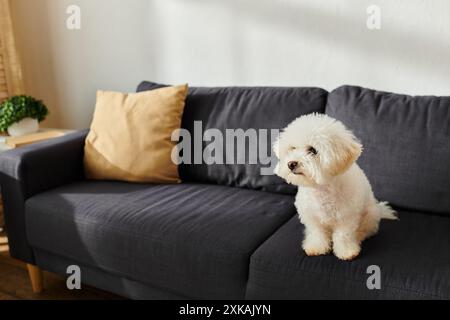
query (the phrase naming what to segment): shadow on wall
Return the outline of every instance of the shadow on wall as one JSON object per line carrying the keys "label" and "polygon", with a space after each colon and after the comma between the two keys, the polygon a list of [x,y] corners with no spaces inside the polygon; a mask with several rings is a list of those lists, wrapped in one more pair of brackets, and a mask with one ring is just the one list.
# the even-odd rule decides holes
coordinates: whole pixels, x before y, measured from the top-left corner
{"label": "shadow on wall", "polygon": [[[20,54],[28,93],[45,101],[51,113],[45,125],[75,129],[85,128],[90,124],[95,103],[95,94],[97,89],[124,91],[134,91],[137,84],[145,78],[153,79],[158,76],[154,66],[157,60],[153,54],[157,40],[153,37],[161,35],[161,29],[158,29],[149,13],[154,13],[153,1],[147,0],[41,0],[37,1],[21,0],[13,0],[12,6]],[[71,30],[66,27],[67,20],[70,16],[66,9],[71,5],[78,5],[81,10],[81,30]]]}
{"label": "shadow on wall", "polygon": [[[131,91],[143,79],[167,83],[189,83],[193,85],[256,85],[317,86],[332,89],[347,82],[394,91],[446,93],[450,84],[450,42],[443,38],[450,37],[450,22],[445,21],[444,9],[450,9],[445,0],[436,1],[434,6],[419,0],[399,1],[377,0],[382,6],[382,29],[374,32],[366,28],[366,9],[371,0],[172,0],[77,0],[13,0],[12,7],[28,93],[46,101],[51,113],[45,125],[72,128],[83,128],[89,126],[94,108],[96,89]],[[82,9],[82,30],[68,32],[65,27],[66,6],[77,3]],[[409,13],[420,15],[426,9],[425,19],[413,15],[410,21],[403,19],[397,22],[394,15],[410,2]]]}
{"label": "shadow on wall", "polygon": [[[288,1],[258,0],[257,4],[251,0],[188,0],[197,4],[202,1],[206,4],[213,3],[235,13],[244,19],[251,19],[260,24],[270,25],[275,28],[282,28],[285,32],[298,33],[305,37],[313,37],[327,43],[337,51],[348,50],[359,51],[361,56],[371,60],[382,60],[398,64],[437,77],[450,80],[449,74],[450,68],[446,57],[450,56],[450,42],[445,39],[443,32],[440,39],[437,35],[439,30],[432,34],[421,32],[418,24],[416,29],[395,29],[387,25],[387,21],[392,21],[392,12],[389,13],[389,19],[384,19],[388,14],[381,15],[384,22],[382,29],[376,31],[367,29],[366,25],[367,15],[366,8],[373,3],[360,2],[356,4],[360,8],[361,15],[357,17],[346,14],[341,10],[332,12],[334,4],[323,3],[320,8],[311,6],[304,1]],[[236,38],[240,36],[238,28],[235,33]],[[430,56],[436,59],[430,60]]]}
{"label": "shadow on wall", "polygon": [[[26,93],[44,101],[49,108],[50,114],[42,125],[47,126],[52,126],[61,122],[61,111],[59,105],[60,99],[58,87],[56,84],[56,69],[53,58],[52,49],[55,45],[52,41],[51,35],[52,30],[48,13],[49,9],[47,1],[40,1],[40,6],[34,6],[32,15],[40,18],[28,20],[26,27],[21,26],[21,21],[27,18],[22,14],[27,12],[29,3],[22,1],[11,1],[11,6],[14,28],[16,36],[16,41],[24,75],[25,88]],[[42,35],[36,35],[29,37],[30,33],[34,33],[42,32],[42,29],[49,33]]]}

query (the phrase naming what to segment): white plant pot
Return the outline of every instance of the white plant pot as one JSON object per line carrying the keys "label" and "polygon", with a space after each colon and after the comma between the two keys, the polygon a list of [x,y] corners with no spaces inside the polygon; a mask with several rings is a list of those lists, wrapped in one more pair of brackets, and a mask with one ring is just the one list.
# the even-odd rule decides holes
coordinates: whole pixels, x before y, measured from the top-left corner
{"label": "white plant pot", "polygon": [[25,118],[20,121],[11,125],[7,130],[9,135],[13,137],[17,137],[29,134],[36,133],[39,129],[39,124],[38,120],[31,118]]}

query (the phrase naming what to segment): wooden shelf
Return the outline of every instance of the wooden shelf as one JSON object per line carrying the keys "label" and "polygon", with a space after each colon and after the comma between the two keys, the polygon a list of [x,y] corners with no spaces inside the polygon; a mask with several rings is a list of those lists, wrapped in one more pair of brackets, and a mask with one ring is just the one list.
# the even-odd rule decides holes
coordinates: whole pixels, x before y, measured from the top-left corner
{"label": "wooden shelf", "polygon": [[48,131],[40,132],[33,134],[23,136],[19,137],[9,137],[5,139],[5,143],[8,147],[12,148],[16,148],[43,141],[46,140],[63,136],[65,133],[64,131],[52,130],[53,131]]}

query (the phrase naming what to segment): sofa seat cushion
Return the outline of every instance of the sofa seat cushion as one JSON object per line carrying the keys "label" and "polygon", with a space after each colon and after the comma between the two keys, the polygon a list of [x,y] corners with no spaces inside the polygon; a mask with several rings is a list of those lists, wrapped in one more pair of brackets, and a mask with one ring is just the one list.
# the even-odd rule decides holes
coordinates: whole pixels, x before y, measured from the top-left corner
{"label": "sofa seat cushion", "polygon": [[26,201],[26,222],[27,236],[32,247],[63,256],[89,266],[96,267],[117,275],[178,294],[194,298],[244,298],[250,257],[260,245],[295,213],[291,196],[220,186],[196,184],[164,185],[143,185],[118,182],[93,181],[73,183],[35,196]]}
{"label": "sofa seat cushion", "polygon": [[388,201],[397,206],[418,211],[446,214],[450,214],[450,167],[447,162],[450,157],[450,97],[418,96],[411,96],[384,92],[351,86],[344,86],[332,91],[329,95],[326,113],[342,122],[355,133],[362,142],[364,150],[358,162],[370,180],[375,194],[380,200]]}
{"label": "sofa seat cushion", "polygon": [[[400,221],[382,221],[379,234],[364,241],[361,256],[351,262],[342,262],[332,255],[316,257],[307,257],[301,248],[303,227],[295,216],[281,228],[256,251],[251,260],[247,298],[256,299],[450,299],[450,218],[442,216],[431,216],[403,211],[399,213]],[[367,278],[373,274],[367,274],[367,268],[372,265],[379,265],[381,273],[381,290],[369,290],[366,285]]]}

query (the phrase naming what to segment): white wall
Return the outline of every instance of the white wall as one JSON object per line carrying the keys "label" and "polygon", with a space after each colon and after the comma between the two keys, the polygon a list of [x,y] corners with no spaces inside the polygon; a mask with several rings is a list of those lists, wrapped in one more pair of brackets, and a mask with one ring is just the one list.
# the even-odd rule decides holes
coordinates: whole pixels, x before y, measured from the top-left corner
{"label": "white wall", "polygon": [[[102,89],[133,91],[140,80],[146,79],[169,83],[188,83],[194,85],[264,85],[320,86],[330,90],[342,84],[351,84],[404,93],[450,95],[450,1],[445,0],[225,0],[12,0],[12,8],[28,93],[45,100],[52,112],[46,125],[76,128],[89,126],[95,102],[95,90]],[[72,32],[66,28],[66,9],[69,4],[80,5],[82,12],[82,30]],[[366,8],[372,4],[379,5],[382,11],[382,29],[375,31],[366,28]]]}

